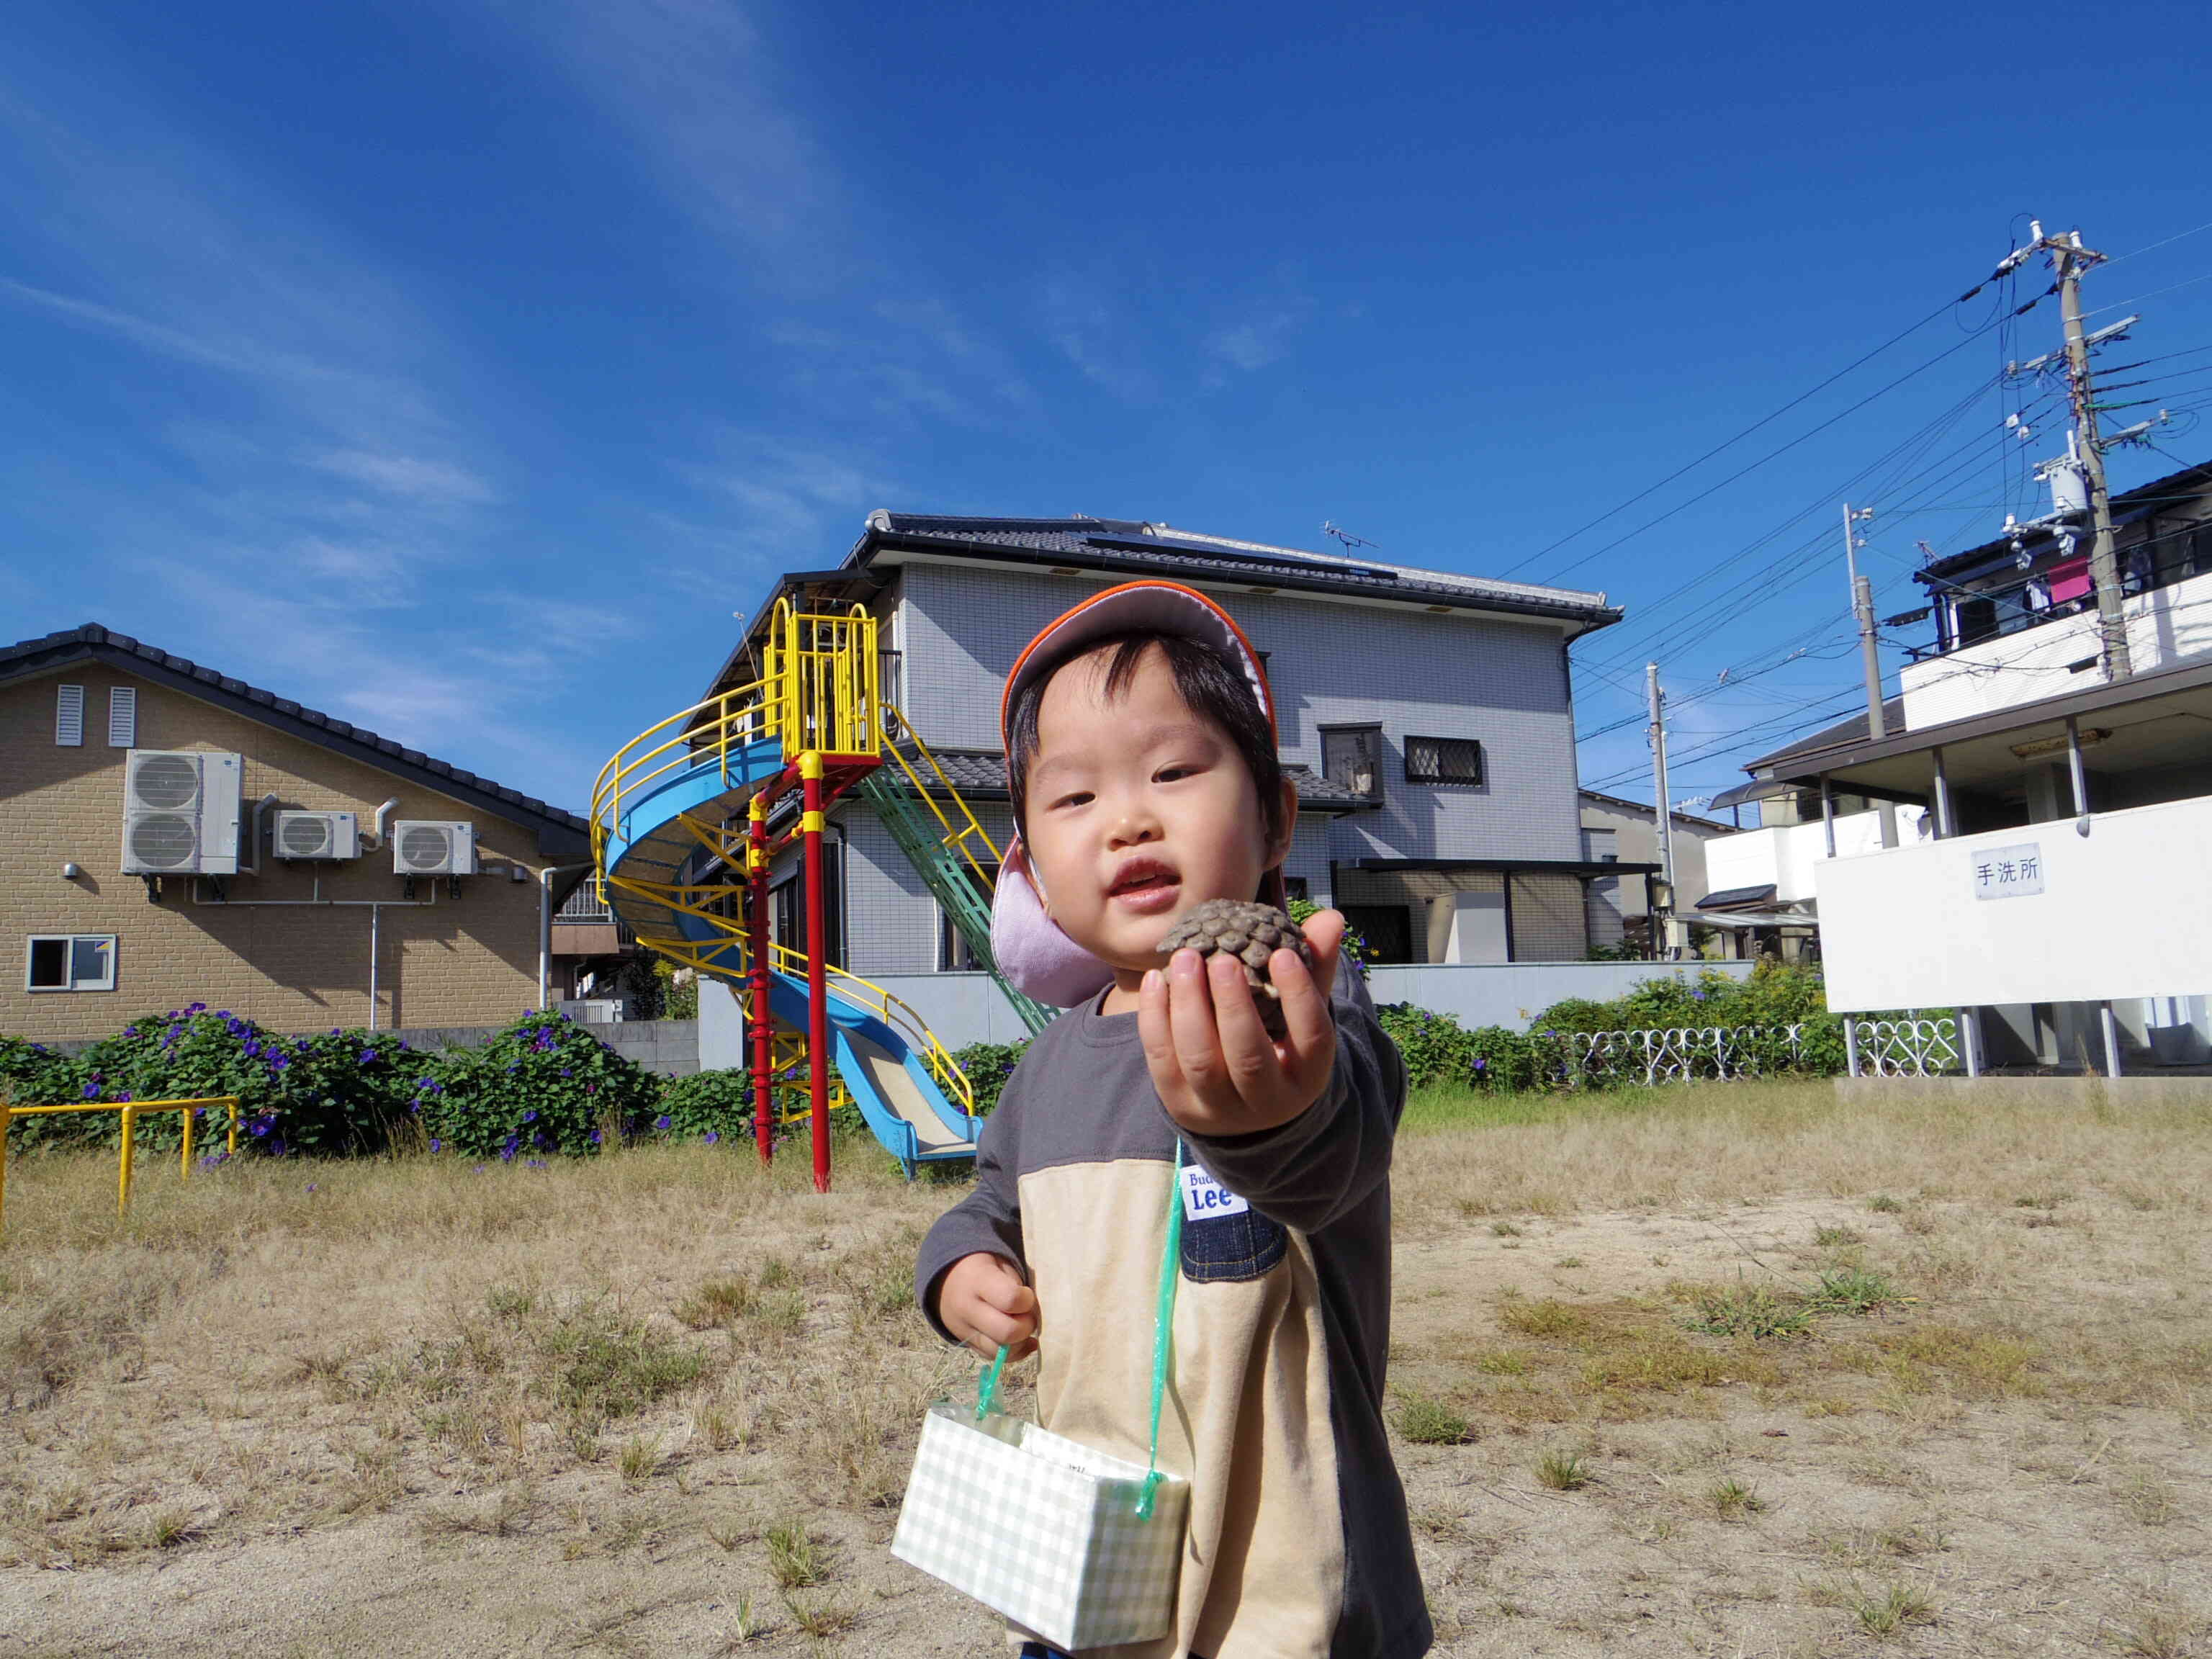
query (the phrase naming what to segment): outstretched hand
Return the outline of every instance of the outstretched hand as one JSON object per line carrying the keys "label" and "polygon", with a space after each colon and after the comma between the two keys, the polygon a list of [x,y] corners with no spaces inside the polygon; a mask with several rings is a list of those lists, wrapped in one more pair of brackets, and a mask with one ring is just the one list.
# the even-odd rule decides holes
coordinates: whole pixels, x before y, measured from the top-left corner
{"label": "outstretched hand", "polygon": [[1170,1116],[1186,1130],[1223,1137],[1273,1128],[1297,1117],[1316,1100],[1328,1085],[1334,1062],[1337,1034],[1328,1000],[1346,922],[1339,911],[1317,911],[1302,927],[1316,959],[1310,969],[1293,950],[1277,950],[1269,963],[1269,976],[1279,997],[1286,1032],[1279,1041],[1268,1036],[1240,963],[1227,952],[1207,958],[1191,948],[1176,951],[1165,969],[1147,971],[1139,994],[1139,1032],[1152,1080]]}

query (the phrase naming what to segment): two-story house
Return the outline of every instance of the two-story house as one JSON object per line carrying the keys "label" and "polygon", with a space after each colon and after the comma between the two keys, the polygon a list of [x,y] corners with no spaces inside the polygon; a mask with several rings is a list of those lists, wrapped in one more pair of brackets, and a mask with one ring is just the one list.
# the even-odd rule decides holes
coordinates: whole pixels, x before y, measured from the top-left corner
{"label": "two-story house", "polygon": [[[1230,611],[1266,659],[1279,708],[1283,760],[1302,803],[1285,874],[1292,894],[1341,908],[1382,963],[1580,962],[1592,944],[1588,884],[1640,878],[1645,866],[1590,859],[1584,851],[1577,793],[1569,649],[1575,640],[1620,617],[1604,596],[1291,550],[1126,520],[952,517],[876,512],[838,566],[781,577],[707,690],[709,696],[756,677],[776,599],[817,611],[863,605],[879,619],[884,693],[934,752],[1000,847],[1011,830],[997,722],[1001,686],[1016,654],[1042,625],[1103,586],[1151,575],[1202,588]],[[869,978],[958,970],[969,966],[958,937],[866,800],[847,797],[831,815],[826,931],[831,960]],[[797,943],[803,913],[794,860],[776,868],[775,935]]]}
{"label": "two-story house", "polygon": [[588,839],[580,817],[294,701],[94,624],[0,647],[0,935],[21,967],[0,976],[0,1033],[64,1040],[112,1035],[134,1016],[204,1001],[287,1032],[344,1025],[462,1027],[502,1024],[539,1003],[549,967],[550,910],[581,877]]}

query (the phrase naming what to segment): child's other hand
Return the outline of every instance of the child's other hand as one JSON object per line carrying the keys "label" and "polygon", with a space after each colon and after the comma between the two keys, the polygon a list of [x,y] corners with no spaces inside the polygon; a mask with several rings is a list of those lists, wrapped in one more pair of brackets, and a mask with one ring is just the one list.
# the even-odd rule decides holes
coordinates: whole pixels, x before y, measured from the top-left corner
{"label": "child's other hand", "polygon": [[1008,1347],[1011,1358],[1019,1359],[1035,1350],[1039,1323],[1036,1295],[1009,1261],[995,1254],[978,1251],[960,1258],[946,1273],[939,1287],[938,1313],[944,1326],[957,1339],[987,1358],[994,1358],[1000,1346]]}
{"label": "child's other hand", "polygon": [[1279,994],[1287,1035],[1279,1042],[1267,1036],[1240,963],[1227,953],[1203,958],[1194,949],[1176,951],[1165,969],[1147,972],[1139,995],[1139,1030],[1152,1079],[1171,1117],[1191,1132],[1223,1137],[1276,1127],[1302,1114],[1322,1093],[1333,1069],[1337,1033],[1328,1000],[1345,924],[1339,911],[1319,910],[1303,925],[1316,960],[1310,971],[1294,951],[1277,950],[1269,964],[1269,977]]}

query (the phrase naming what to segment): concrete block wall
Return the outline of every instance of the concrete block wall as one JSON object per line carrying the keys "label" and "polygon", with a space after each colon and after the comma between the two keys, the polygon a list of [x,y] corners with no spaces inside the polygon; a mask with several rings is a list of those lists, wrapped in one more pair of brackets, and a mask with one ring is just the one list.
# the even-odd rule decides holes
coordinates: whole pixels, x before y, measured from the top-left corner
{"label": "concrete block wall", "polygon": [[[108,1036],[136,1017],[203,1000],[283,1030],[369,1024],[370,915],[360,901],[380,901],[376,1024],[501,1024],[535,1004],[538,885],[488,872],[465,878],[459,902],[435,883],[434,902],[404,909],[388,848],[340,865],[291,864],[263,855],[261,874],[225,878],[232,904],[196,903],[191,878],[168,878],[161,904],[150,903],[140,878],[120,873],[126,753],[106,744],[109,689],[136,688],[137,747],[241,753],[246,825],[254,800],[273,792],[285,808],[354,811],[366,832],[379,802],[398,795],[398,817],[472,820],[483,866],[536,865],[536,831],[172,689],[97,663],[82,663],[0,687],[0,1033],[38,1038]],[[118,941],[115,990],[31,993],[26,988],[27,938],[52,933],[113,934]],[[65,748],[54,742],[58,685],[85,687],[85,743]],[[252,908],[246,900],[308,900],[319,891],[349,905]],[[64,880],[62,866],[73,861],[82,873]]]}

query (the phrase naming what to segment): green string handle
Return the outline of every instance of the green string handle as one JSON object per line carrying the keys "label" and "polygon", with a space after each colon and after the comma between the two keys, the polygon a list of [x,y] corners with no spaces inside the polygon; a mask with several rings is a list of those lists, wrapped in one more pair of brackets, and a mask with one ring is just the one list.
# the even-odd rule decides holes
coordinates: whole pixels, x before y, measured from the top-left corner
{"label": "green string handle", "polygon": [[[1147,1469],[1134,1511],[1140,1519],[1152,1517],[1156,1489],[1163,1476],[1156,1465],[1163,1401],[1171,1360],[1173,1311],[1180,1274],[1180,1243],[1183,1217],[1180,1175],[1184,1164],[1184,1147],[1178,1138],[1169,1196],[1165,1247],[1163,1254],[1156,1310],[1154,1354],[1150,1410],[1150,1439]],[[979,1422],[993,1410],[1000,1375],[1010,1354],[1003,1344],[980,1378],[975,1416]]]}

